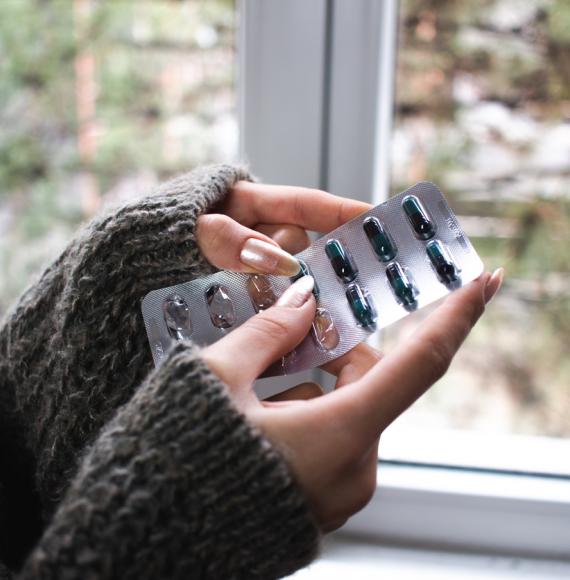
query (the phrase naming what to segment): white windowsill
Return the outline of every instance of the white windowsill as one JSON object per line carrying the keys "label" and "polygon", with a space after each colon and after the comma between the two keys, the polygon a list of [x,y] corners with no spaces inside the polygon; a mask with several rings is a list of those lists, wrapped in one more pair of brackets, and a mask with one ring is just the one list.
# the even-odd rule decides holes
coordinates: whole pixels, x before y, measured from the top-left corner
{"label": "white windowsill", "polygon": [[308,568],[300,571],[289,578],[296,580],[345,580],[349,578],[360,580],[514,580],[561,580],[570,578],[570,563],[539,560],[527,558],[453,553],[439,551],[392,547],[352,540],[334,535],[327,541],[321,558]]}
{"label": "white windowsill", "polygon": [[368,506],[348,522],[341,531],[345,534],[365,537],[380,542],[396,543],[409,546],[422,546],[500,554],[516,554],[535,557],[570,560],[570,481],[556,478],[465,471],[452,469],[383,464],[379,467],[377,492]]}

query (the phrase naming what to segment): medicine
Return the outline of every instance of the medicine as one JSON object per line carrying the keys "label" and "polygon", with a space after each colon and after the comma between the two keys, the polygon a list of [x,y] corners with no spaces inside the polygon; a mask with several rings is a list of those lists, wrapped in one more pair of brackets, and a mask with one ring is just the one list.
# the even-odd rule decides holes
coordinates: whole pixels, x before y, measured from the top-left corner
{"label": "medicine", "polygon": [[432,265],[440,281],[444,284],[451,284],[459,279],[458,269],[444,245],[438,240],[431,240],[426,246],[426,251]]}
{"label": "medicine", "polygon": [[417,238],[424,241],[433,237],[436,232],[436,227],[430,219],[427,213],[421,204],[418,198],[412,195],[407,195],[402,202],[402,206],[405,212],[409,222],[413,229]]}
{"label": "medicine", "polygon": [[305,262],[301,259],[297,259],[300,265],[300,269],[298,273],[294,276],[290,278],[291,282],[294,282],[301,278],[301,277],[309,275],[313,277],[314,281],[313,293],[314,297],[318,300],[320,291],[315,278]]}
{"label": "medicine", "polygon": [[189,338],[192,333],[192,327],[190,315],[190,310],[185,300],[179,294],[175,294],[165,299],[163,306],[163,315],[169,335],[176,340],[183,340]]}
{"label": "medicine", "polygon": [[363,224],[363,228],[374,251],[379,260],[383,262],[388,262],[393,259],[394,259],[397,253],[397,249],[394,242],[389,234],[378,219],[373,216],[364,220]]}
{"label": "medicine", "polygon": [[367,294],[366,295],[357,283],[351,283],[346,290],[346,296],[352,312],[359,324],[359,325],[369,329],[374,329],[377,316],[371,297]]}
{"label": "medicine", "polygon": [[226,287],[215,283],[206,290],[205,295],[212,324],[217,328],[224,329],[232,327],[235,324],[236,316],[233,304]]}
{"label": "medicine", "polygon": [[319,348],[324,351],[329,351],[334,349],[340,343],[340,337],[338,331],[330,314],[325,308],[317,308],[312,325],[312,331],[314,340]]}
{"label": "medicine", "polygon": [[274,305],[277,299],[270,281],[267,277],[255,274],[249,277],[246,283],[247,291],[255,311],[259,312],[267,309]]}
{"label": "medicine", "polygon": [[336,239],[330,239],[325,246],[325,252],[336,274],[343,283],[347,284],[353,281],[356,277],[358,273],[358,269],[350,252]]}
{"label": "medicine", "polygon": [[393,262],[386,267],[386,275],[393,291],[398,301],[407,307],[413,307],[416,302],[416,297],[418,293],[415,287],[410,281],[402,268],[398,262]]}
{"label": "medicine", "polygon": [[[210,345],[238,328],[257,313],[270,310],[291,284],[309,275],[315,283],[310,285],[316,299],[306,335],[284,356],[280,356],[264,370],[264,377],[283,375],[320,367],[348,352],[362,341],[366,341],[374,331],[382,329],[460,288],[481,274],[483,264],[440,190],[430,182],[422,182],[390,198],[313,241],[311,245],[296,255],[300,269],[291,277],[258,272],[219,271],[200,278],[153,290],[144,297],[141,305],[144,322],[155,364],[161,364],[169,347],[178,340],[190,338],[199,348]],[[165,273],[170,265],[165,262]]]}

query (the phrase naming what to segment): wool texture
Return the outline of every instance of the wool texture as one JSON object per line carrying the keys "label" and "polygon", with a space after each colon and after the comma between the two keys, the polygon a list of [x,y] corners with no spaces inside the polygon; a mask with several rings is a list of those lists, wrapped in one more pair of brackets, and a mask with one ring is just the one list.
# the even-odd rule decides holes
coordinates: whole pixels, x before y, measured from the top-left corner
{"label": "wool texture", "polygon": [[167,183],[150,196],[109,212],[92,221],[18,301],[0,327],[0,562],[0,578],[43,579],[189,579],[276,578],[290,573],[314,558],[318,545],[318,532],[305,501],[280,454],[235,408],[225,386],[212,374],[191,342],[176,343],[159,369],[153,370],[139,303],[149,291],[210,273],[213,269],[201,256],[194,233],[197,218],[220,202],[237,181],[251,178],[244,168],[222,165],[200,169]]}

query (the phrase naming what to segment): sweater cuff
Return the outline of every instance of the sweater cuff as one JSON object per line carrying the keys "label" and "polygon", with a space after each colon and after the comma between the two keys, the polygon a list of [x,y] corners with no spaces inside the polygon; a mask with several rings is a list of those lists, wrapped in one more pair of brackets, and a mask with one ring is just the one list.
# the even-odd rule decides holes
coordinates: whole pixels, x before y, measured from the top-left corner
{"label": "sweater cuff", "polygon": [[[168,234],[173,242],[183,246],[190,244],[195,250],[195,255],[185,257],[190,262],[194,264],[194,274],[201,275],[207,275],[212,273],[217,269],[204,258],[199,248],[195,233],[196,222],[200,216],[210,211],[224,199],[238,181],[254,181],[255,179],[244,165],[234,165],[221,164],[200,167],[187,174],[181,175],[161,185],[156,192],[146,199],[153,208],[158,206],[161,218],[168,218],[169,213],[173,217],[172,226],[168,228]],[[141,208],[145,212],[146,206]]]}
{"label": "sweater cuff", "polygon": [[[157,374],[178,375],[189,389],[194,427],[198,435],[189,437],[199,443],[204,455],[200,457],[204,469],[195,484],[204,506],[204,521],[210,538],[216,538],[215,557],[208,556],[208,578],[228,577],[228,570],[242,570],[235,577],[253,579],[277,578],[290,574],[309,563],[317,556],[320,534],[303,494],[294,480],[282,455],[235,407],[228,392],[228,387],[217,378],[199,355],[199,349],[183,343],[175,346]],[[191,378],[197,375],[201,378],[198,382]]]}
{"label": "sweater cuff", "polygon": [[195,226],[198,218],[221,202],[239,180],[254,180],[244,166],[212,165],[203,167],[177,177],[165,183],[148,196],[102,214],[85,227],[68,250],[67,262],[72,266],[68,278],[79,281],[104,279],[108,288],[127,279],[133,280],[142,296],[151,289],[174,284],[212,273],[215,269],[206,261],[199,248],[195,233]]}
{"label": "sweater cuff", "polygon": [[319,533],[302,493],[295,483],[282,457],[234,406],[226,388],[210,370],[191,343],[180,342],[171,349],[162,365],[152,373],[106,427],[85,458],[75,479],[38,546],[27,562],[21,578],[136,578],[140,580],[159,578],[182,580],[190,577],[259,580],[286,576],[312,560],[318,549]]}

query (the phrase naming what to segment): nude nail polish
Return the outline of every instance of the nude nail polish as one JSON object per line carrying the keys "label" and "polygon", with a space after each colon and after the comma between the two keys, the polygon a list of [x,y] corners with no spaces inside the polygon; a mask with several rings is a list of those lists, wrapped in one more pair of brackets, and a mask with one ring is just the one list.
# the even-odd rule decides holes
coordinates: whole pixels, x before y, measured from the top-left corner
{"label": "nude nail polish", "polygon": [[255,238],[249,238],[243,246],[240,255],[240,261],[249,268],[258,273],[288,276],[293,276],[298,272],[300,267],[299,263],[294,257],[277,246]]}
{"label": "nude nail polish", "polygon": [[485,302],[488,303],[492,300],[500,288],[502,284],[504,276],[504,268],[500,267],[493,272],[487,283],[485,287],[484,294]]}
{"label": "nude nail polish", "polygon": [[310,297],[314,286],[314,279],[310,276],[303,276],[291,285],[283,294],[276,303],[277,306],[283,306],[293,308],[298,308],[305,304]]}

